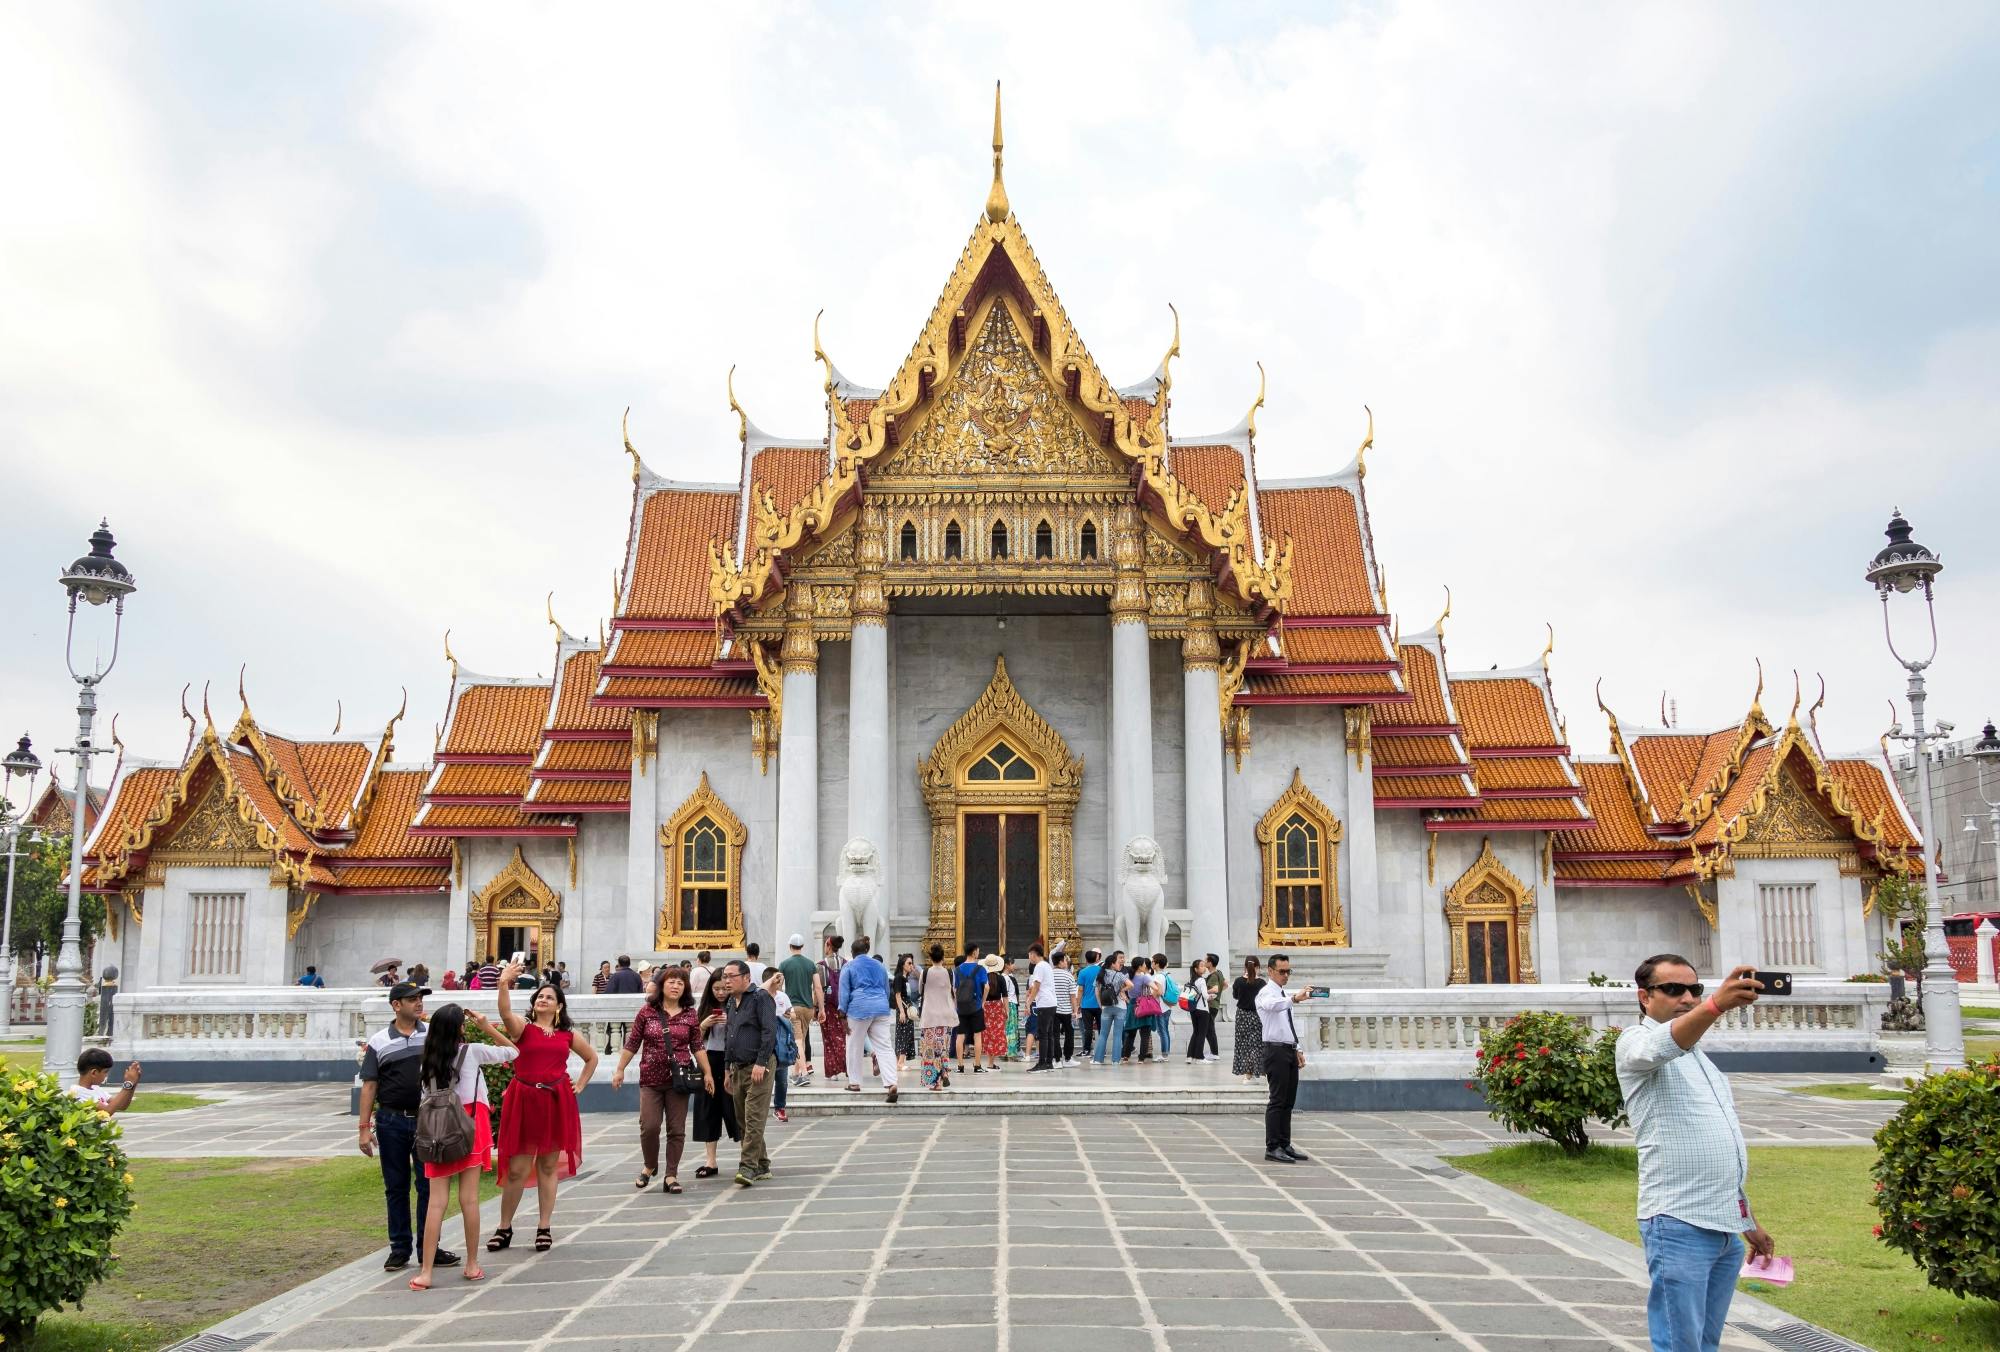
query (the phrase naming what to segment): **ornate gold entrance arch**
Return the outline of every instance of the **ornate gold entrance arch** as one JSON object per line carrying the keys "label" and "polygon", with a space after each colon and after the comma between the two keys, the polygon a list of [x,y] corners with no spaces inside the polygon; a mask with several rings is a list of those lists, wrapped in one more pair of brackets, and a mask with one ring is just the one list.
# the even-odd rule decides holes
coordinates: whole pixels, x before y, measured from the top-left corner
{"label": "ornate gold entrance arch", "polygon": [[526,862],[518,844],[509,863],[483,888],[472,896],[469,915],[474,931],[475,955],[507,957],[492,946],[499,928],[517,926],[537,930],[536,953],[543,963],[554,961],[556,927],[561,917],[561,898]]}
{"label": "ornate gold entrance arch", "polygon": [[[1043,828],[1043,932],[1049,941],[1078,938],[1074,894],[1073,829],[1083,770],[1083,759],[1072,756],[1063,738],[1029,706],[1012,684],[1002,658],[996,658],[995,673],[981,696],[936,741],[929,756],[918,762],[919,781],[932,824],[930,915],[924,945],[939,941],[949,949],[962,942],[963,924],[958,887],[963,865],[961,821],[964,809],[1039,812]],[[1031,764],[1032,778],[996,769],[990,776],[982,769],[996,743],[1003,741]]]}
{"label": "ornate gold entrance arch", "polygon": [[[1450,953],[1449,985],[1473,982],[1471,941],[1482,941],[1482,971],[1476,974],[1482,983],[1539,983],[1533,956],[1533,924],[1537,905],[1533,890],[1503,865],[1493,852],[1489,837],[1483,838],[1481,852],[1465,873],[1446,890],[1443,907],[1449,931]],[[1499,970],[1503,960],[1508,970]]]}

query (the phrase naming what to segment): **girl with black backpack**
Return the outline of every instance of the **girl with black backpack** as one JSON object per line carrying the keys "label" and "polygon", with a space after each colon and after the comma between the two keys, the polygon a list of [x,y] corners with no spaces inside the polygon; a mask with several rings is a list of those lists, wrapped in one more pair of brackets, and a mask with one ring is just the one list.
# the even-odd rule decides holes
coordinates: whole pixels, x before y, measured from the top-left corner
{"label": "girl with black backpack", "polygon": [[[473,1257],[479,1241],[479,1173],[493,1171],[493,1141],[484,1067],[512,1061],[519,1053],[505,1033],[482,1016],[453,1003],[433,1011],[425,1034],[420,1076],[421,1096],[417,1117],[415,1151],[432,1186],[424,1229],[421,1269],[408,1283],[411,1290],[429,1290],[450,1187],[437,1181],[456,1176],[458,1202],[465,1229],[467,1261],[461,1276],[467,1281],[479,1281],[486,1275]],[[490,1044],[471,1043],[463,1037],[468,1019],[491,1040]]]}

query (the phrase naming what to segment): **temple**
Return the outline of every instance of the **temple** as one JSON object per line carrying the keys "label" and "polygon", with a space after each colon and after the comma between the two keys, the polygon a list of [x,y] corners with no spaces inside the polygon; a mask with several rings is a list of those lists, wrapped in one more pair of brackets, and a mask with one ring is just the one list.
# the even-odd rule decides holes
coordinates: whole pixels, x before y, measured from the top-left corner
{"label": "temple", "polygon": [[1754,698],[1741,720],[1700,732],[1606,719],[1604,754],[1573,751],[1551,680],[1554,636],[1525,664],[1454,671],[1445,623],[1406,635],[1390,609],[1367,504],[1372,415],[1352,462],[1310,479],[1259,477],[1257,398],[1234,428],[1184,433],[1170,417],[1179,330],[1152,374],[1122,385],[1101,370],[1070,322],[1006,198],[997,104],[990,196],[905,359],[874,388],[849,380],[822,350],[826,424],[807,437],[773,437],[736,410],[739,472],[735,482],[682,482],[657,475],[626,435],[633,499],[610,628],[594,642],[553,627],[549,679],[477,675],[449,652],[449,707],[428,764],[393,763],[394,719],[368,737],[286,738],[243,709],[226,734],[205,716],[176,762],[122,760],[88,847],[86,884],[111,902],[106,940],[127,987],[280,983],[314,963],[331,984],[359,984],[380,957],[453,965],[521,950],[582,973],[612,954],[665,955],[868,927],[899,951],[972,942],[1018,957],[1037,938],[1225,956],[1286,948],[1315,981],[1393,987],[1580,981],[1659,949],[1840,977],[1876,967],[1875,881],[1921,868],[1915,833],[1882,763],[1824,755],[1796,699],[1781,725]]}

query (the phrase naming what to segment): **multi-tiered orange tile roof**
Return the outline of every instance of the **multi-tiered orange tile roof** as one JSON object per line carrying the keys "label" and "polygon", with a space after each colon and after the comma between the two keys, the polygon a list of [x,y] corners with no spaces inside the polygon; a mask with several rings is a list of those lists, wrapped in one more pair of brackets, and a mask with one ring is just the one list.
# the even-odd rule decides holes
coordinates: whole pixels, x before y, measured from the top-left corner
{"label": "multi-tiered orange tile roof", "polygon": [[479,676],[454,668],[452,692],[433,771],[423,789],[423,801],[411,829],[418,836],[575,835],[574,816],[524,813],[522,804],[530,789],[533,762],[542,745],[544,730],[554,698],[554,677],[547,681]]}
{"label": "multi-tiered orange tile roof", "polygon": [[[522,808],[529,813],[570,812],[624,812],[629,808],[631,764],[631,714],[621,709],[592,704],[590,697],[600,678],[603,654],[591,643],[558,634],[554,685]],[[644,631],[620,635],[623,640],[683,637],[680,633]],[[691,635],[713,644],[712,635],[704,632]]]}
{"label": "multi-tiered orange tile roof", "polygon": [[1468,811],[1440,812],[1426,824],[1431,830],[1471,830],[1503,825],[1518,829],[1548,829],[1590,820],[1582,787],[1558,723],[1546,670],[1538,666],[1505,672],[1452,673],[1449,678],[1452,701],[1462,721],[1480,801]]}

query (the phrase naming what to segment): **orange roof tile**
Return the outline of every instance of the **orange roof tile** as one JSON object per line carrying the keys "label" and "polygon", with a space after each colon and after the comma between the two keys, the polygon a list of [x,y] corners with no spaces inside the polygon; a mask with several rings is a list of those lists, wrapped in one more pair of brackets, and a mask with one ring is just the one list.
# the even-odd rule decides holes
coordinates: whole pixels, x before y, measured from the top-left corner
{"label": "orange roof tile", "polygon": [[1497,824],[1511,824],[1546,821],[1585,821],[1588,815],[1579,798],[1484,799],[1468,813],[1454,813],[1455,819]]}
{"label": "orange roof tile", "polygon": [[531,804],[572,806],[593,805],[628,805],[630,785],[627,779],[617,781],[577,780],[537,781],[528,800]]}
{"label": "orange roof tile", "polygon": [[717,657],[718,639],[713,629],[695,630],[622,630],[616,636],[610,654],[610,663],[615,667],[643,667],[695,669],[710,667]]}
{"label": "orange roof tile", "polygon": [[[335,867],[331,872],[331,886],[337,890],[354,889],[387,890],[410,893],[448,890],[450,883],[450,871],[447,863],[433,866],[359,866]],[[432,838],[429,842],[442,846],[448,851],[450,842],[444,838]]]}
{"label": "orange roof tile", "polygon": [[612,676],[604,679],[605,688],[598,698],[628,700],[678,700],[723,699],[738,701],[753,697],[762,699],[753,677],[703,678],[661,678]]}
{"label": "orange roof tile", "polygon": [[1258,493],[1262,531],[1281,545],[1288,534],[1293,540],[1293,593],[1288,612],[1295,616],[1375,615],[1380,611],[1367,570],[1356,501],[1345,488],[1315,487],[1294,489],[1268,489]]}
{"label": "orange roof tile", "polygon": [[[1245,483],[1243,455],[1234,447],[1227,445],[1176,446],[1171,447],[1171,473],[1182,483],[1213,513],[1220,513],[1234,492],[1242,489]],[[1266,517],[1266,529],[1271,530]]]}
{"label": "orange roof tile", "polygon": [[1545,789],[1557,792],[1558,796],[1567,796],[1579,792],[1579,786],[1565,771],[1563,758],[1555,755],[1534,756],[1482,757],[1474,761],[1475,780],[1483,792],[1493,789]]}
{"label": "orange roof tile", "polygon": [[1551,722],[1541,688],[1531,679],[1510,677],[1494,679],[1452,678],[1451,691],[1470,749],[1560,746],[1561,740]]}
{"label": "orange roof tile", "polygon": [[1575,767],[1584,784],[1586,802],[1594,822],[1591,827],[1557,833],[1555,849],[1559,852],[1603,853],[1625,851],[1655,851],[1664,848],[1661,842],[1648,834],[1639,817],[1622,764],[1616,762],[1580,761]]}
{"label": "orange roof tile", "polygon": [[460,687],[439,755],[530,755],[538,748],[551,694],[551,683],[532,682],[501,684],[470,683]]}
{"label": "orange roof tile", "polygon": [[[366,814],[354,839],[341,853],[352,858],[398,858],[440,856],[449,853],[448,842],[439,839],[412,836],[407,833],[420,804],[420,793],[430,773],[422,769],[398,769],[379,772]],[[485,767],[454,767],[473,769]]]}
{"label": "orange roof tile", "polygon": [[551,824],[547,818],[525,817],[517,807],[489,806],[439,805],[427,804],[421,811],[414,828],[427,831],[451,832],[523,830],[528,827],[545,828]]}
{"label": "orange roof tile", "polygon": [[1384,736],[1379,734],[1373,736],[1371,745],[1375,764],[1379,767],[1395,768],[1429,766],[1451,766],[1465,763],[1462,751],[1455,749],[1451,738],[1439,736]]}
{"label": "orange roof tile", "polygon": [[1392,673],[1334,673],[1293,675],[1281,672],[1253,672],[1248,676],[1239,702],[1256,703],[1261,696],[1298,697],[1354,696],[1364,703],[1367,696],[1396,695]]}
{"label": "orange roof tile", "polygon": [[1458,721],[1446,702],[1444,685],[1435,656],[1425,646],[1405,644],[1399,648],[1406,688],[1413,697],[1411,702],[1377,706],[1373,714],[1373,723],[1378,729],[1399,726],[1456,726]]}
{"label": "orange roof tile", "polygon": [[517,798],[527,790],[530,772],[526,765],[462,764],[447,763],[440,766],[435,780],[424,793],[427,798],[467,796],[508,796]]}
{"label": "orange roof tile", "polygon": [[709,591],[709,542],[734,542],[739,499],[734,492],[663,489],[647,494],[643,504],[631,577],[626,581],[620,618],[709,618],[713,612]]}
{"label": "orange roof tile", "polygon": [[551,771],[582,771],[597,772],[619,778],[629,777],[632,757],[631,742],[625,738],[617,741],[561,741],[548,743],[535,768],[536,775]]}
{"label": "orange roof tile", "polygon": [[262,771],[255,757],[231,746],[227,752],[231,780],[253,808],[275,832],[284,848],[304,853],[315,849],[315,842],[285,809],[263,777]]}
{"label": "orange roof tile", "polygon": [[770,492],[780,515],[787,514],[825,477],[828,456],[823,448],[766,447],[752,456],[751,481],[754,490],[761,488]]}
{"label": "orange roof tile", "polygon": [[[1711,735],[1673,733],[1635,736],[1628,741],[1628,750],[1650,801],[1663,820],[1676,820],[1683,795],[1695,793],[1694,776]],[[1713,737],[1734,736],[1736,729],[1731,729],[1726,733],[1716,733]]]}
{"label": "orange roof tile", "polygon": [[1450,798],[1472,800],[1475,794],[1465,783],[1461,776],[1400,776],[1376,779],[1374,786],[1374,796],[1378,801],[1443,799]]}
{"label": "orange roof tile", "polygon": [[1826,762],[1828,771],[1847,791],[1860,817],[1872,823],[1881,814],[1883,837],[1881,845],[1891,850],[1910,850],[1919,848],[1919,841],[1908,825],[1900,795],[1889,781],[1881,766],[1867,760],[1841,759]]}
{"label": "orange roof tile", "polygon": [[[1590,859],[1586,860],[1564,859],[1559,853],[1554,862],[1554,873],[1558,882],[1623,882],[1667,884],[1670,867],[1676,861],[1637,859]],[[1559,837],[1573,834],[1565,831],[1558,833]]]}
{"label": "orange roof tile", "polygon": [[312,785],[314,803],[326,828],[337,829],[344,827],[362,785],[375,759],[375,747],[361,741],[315,741],[298,744],[298,754]]}
{"label": "orange roof tile", "polygon": [[146,766],[132,769],[121,776],[113,791],[113,797],[90,844],[93,852],[121,850],[127,837],[158,810],[167,791],[179,778],[180,766]]}
{"label": "orange roof tile", "polygon": [[1285,660],[1291,665],[1350,663],[1388,663],[1397,660],[1390,652],[1386,634],[1379,626],[1310,628],[1293,626],[1284,630],[1281,643]]}
{"label": "orange roof tile", "polygon": [[570,655],[563,664],[552,698],[555,705],[553,719],[547,730],[553,732],[595,732],[614,733],[621,737],[630,736],[630,714],[623,711],[596,707],[588,703],[599,678],[602,654],[595,648],[587,648]]}

